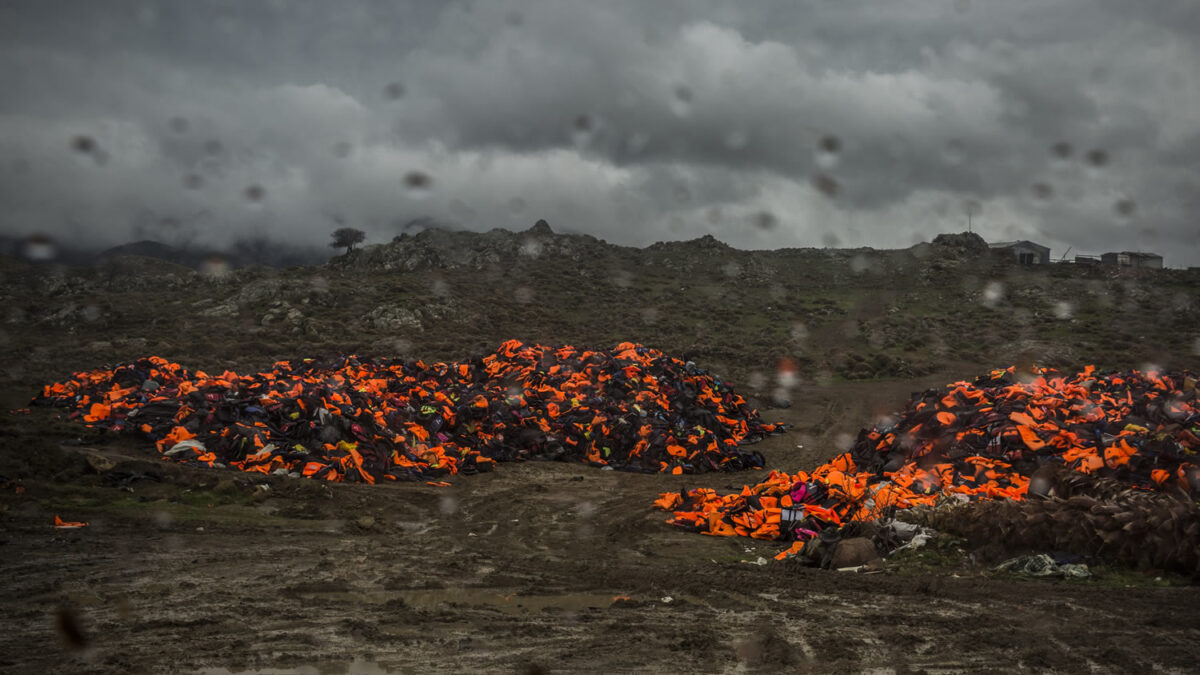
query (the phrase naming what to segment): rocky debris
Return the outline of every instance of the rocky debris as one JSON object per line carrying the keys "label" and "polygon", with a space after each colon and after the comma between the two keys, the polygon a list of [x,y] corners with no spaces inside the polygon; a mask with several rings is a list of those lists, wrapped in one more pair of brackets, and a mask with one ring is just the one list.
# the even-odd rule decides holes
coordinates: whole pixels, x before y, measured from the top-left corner
{"label": "rocky debris", "polygon": [[961,255],[984,255],[990,250],[986,241],[978,234],[967,232],[957,234],[945,233],[937,235],[932,242],[932,246],[939,250],[934,250],[937,255],[945,254],[949,249]]}
{"label": "rocky debris", "polygon": [[463,322],[472,320],[467,314],[459,311],[458,306],[452,299],[445,299],[437,303],[425,303],[417,307],[407,307],[397,304],[387,304],[378,306],[362,318],[362,322],[366,327],[383,331],[423,331],[427,322],[442,322],[446,321]]}

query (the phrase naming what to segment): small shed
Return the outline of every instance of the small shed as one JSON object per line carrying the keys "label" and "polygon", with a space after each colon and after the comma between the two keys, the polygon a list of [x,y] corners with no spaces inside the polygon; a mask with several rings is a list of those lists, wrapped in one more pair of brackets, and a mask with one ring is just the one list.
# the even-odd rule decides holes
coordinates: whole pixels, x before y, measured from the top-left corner
{"label": "small shed", "polygon": [[1163,257],[1158,254],[1147,252],[1124,251],[1106,253],[1101,256],[1102,263],[1106,265],[1150,269],[1161,269],[1163,265]]}
{"label": "small shed", "polygon": [[1010,251],[1020,264],[1050,264],[1050,248],[1025,240],[1007,242],[999,242],[988,244],[991,249],[997,251]]}

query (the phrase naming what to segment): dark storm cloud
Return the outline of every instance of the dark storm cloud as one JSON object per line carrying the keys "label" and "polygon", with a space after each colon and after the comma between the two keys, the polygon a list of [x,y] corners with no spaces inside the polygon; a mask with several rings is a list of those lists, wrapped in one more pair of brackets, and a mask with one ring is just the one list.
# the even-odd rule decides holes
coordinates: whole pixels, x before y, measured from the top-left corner
{"label": "dark storm cloud", "polygon": [[[739,247],[901,245],[965,227],[964,202],[979,200],[978,230],[989,239],[1037,238],[1056,250],[1160,249],[1170,265],[1200,264],[1194,219],[1200,158],[1198,14],[1190,4],[935,0],[899,3],[708,2],[600,3],[541,0],[479,3],[278,1],[263,3],[10,2],[0,7],[0,146],[4,231],[41,231],[111,243],[143,235],[181,242],[221,243],[249,233],[322,244],[335,221],[360,226],[379,242],[422,215],[474,229],[523,228],[540,216],[561,229],[588,232],[618,243],[639,244],[711,233]],[[414,190],[405,175],[428,175],[430,185]],[[87,154],[71,146],[80,135],[96,144]]]}

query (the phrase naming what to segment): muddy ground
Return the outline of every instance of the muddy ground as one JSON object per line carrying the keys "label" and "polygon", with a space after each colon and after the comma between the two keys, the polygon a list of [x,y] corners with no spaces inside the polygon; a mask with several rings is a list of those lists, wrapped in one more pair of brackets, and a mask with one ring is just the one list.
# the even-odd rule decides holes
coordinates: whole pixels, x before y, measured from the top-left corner
{"label": "muddy ground", "polygon": [[[465,672],[1189,672],[1200,664],[1200,591],[1179,581],[1115,568],[1085,583],[1003,577],[951,540],[942,557],[892,561],[876,574],[841,573],[767,561],[782,547],[769,542],[699,536],[668,526],[650,503],[660,492],[699,485],[735,487],[756,478],[752,473],[697,477],[627,474],[562,463],[503,464],[493,474],[453,478],[449,489],[420,484],[357,486],[182,467],[156,460],[141,443],[97,435],[56,420],[53,412],[35,409],[31,415],[7,415],[3,427],[5,487],[0,492],[0,669],[5,672],[386,673]],[[838,383],[803,392],[791,409],[766,411],[766,418],[794,423],[797,430],[760,445],[773,467],[813,465],[852,423],[878,413],[927,381],[887,383]],[[51,526],[55,514],[91,525],[65,531]]]}
{"label": "muddy ground", "polygon": [[[787,672],[1189,672],[1200,665],[1200,591],[1187,580],[1100,564],[1089,581],[1028,580],[994,573],[996,548],[975,550],[948,535],[917,555],[892,557],[878,574],[838,573],[770,560],[782,544],[695,535],[667,525],[651,504],[660,492],[702,485],[737,488],[760,477],[753,472],[710,476],[633,475],[559,463],[505,464],[489,475],[451,477],[448,489],[421,484],[357,486],[180,467],[157,459],[148,443],[96,434],[45,409],[15,415],[43,385],[77,370],[156,354],[194,368],[251,371],[279,359],[338,351],[431,359],[461,359],[512,339],[603,348],[630,339],[694,360],[731,379],[760,406],[778,358],[791,356],[803,371],[792,407],[763,413],[794,428],[759,445],[771,469],[809,469],[838,452],[861,427],[902,407],[909,393],[1020,362],[1076,366],[1197,368],[1200,278],[1180,272],[1142,275],[1058,266],[1045,270],[988,266],[953,253],[798,251],[751,255],[699,241],[645,250],[646,265],[633,265],[628,250],[604,250],[489,267],[408,272],[340,267],[244,270],[218,278],[140,258],[83,271],[0,259],[0,599],[0,673],[66,673]],[[71,531],[52,528],[54,516],[91,524]],[[996,302],[980,291],[986,286],[1007,289]]]}

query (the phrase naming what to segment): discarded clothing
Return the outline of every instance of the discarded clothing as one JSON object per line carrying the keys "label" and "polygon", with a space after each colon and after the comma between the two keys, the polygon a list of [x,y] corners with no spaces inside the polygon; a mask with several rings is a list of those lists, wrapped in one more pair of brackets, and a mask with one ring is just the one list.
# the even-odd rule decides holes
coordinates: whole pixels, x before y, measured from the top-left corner
{"label": "discarded clothing", "polygon": [[[811,472],[772,472],[757,485],[743,487],[740,493],[721,495],[708,488],[661,494],[655,505],[674,514],[668,522],[709,535],[739,536],[795,542],[776,558],[794,556],[817,537],[851,522],[876,520],[904,508],[948,500],[961,502],[985,499],[1023,500],[1031,488],[1031,478],[1041,466],[1059,467],[1149,490],[1200,491],[1200,470],[1194,460],[1200,448],[1200,415],[1195,378],[1187,373],[1132,372],[1099,374],[1091,367],[1070,376],[1043,369],[1029,382],[1015,382],[1013,369],[992,371],[988,376],[914,394],[905,411],[860,433],[852,449]],[[1034,494],[1042,488],[1033,481]]]}
{"label": "discarded clothing", "polygon": [[1048,554],[1038,554],[1017,557],[1005,561],[996,566],[994,570],[1029,576],[1040,577],[1056,576],[1068,578],[1090,578],[1092,575],[1087,564],[1077,563],[1060,562]]}
{"label": "discarded clothing", "polygon": [[727,383],[681,360],[635,343],[622,343],[612,350],[594,351],[508,342],[486,357],[458,363],[358,359],[352,356],[276,362],[270,371],[252,374],[195,372],[155,356],[107,369],[75,373],[71,378],[45,387],[33,404],[69,407],[69,417],[96,428],[139,434],[153,441],[161,455],[175,461],[264,473],[287,473],[333,481],[423,480],[491,470],[495,461],[538,459],[577,461],[629,471],[691,473],[762,467],[762,455],[740,448],[784,427],[765,423]]}

